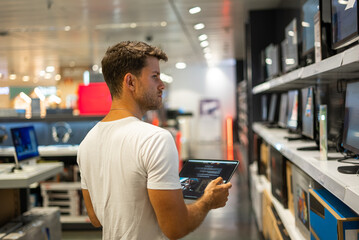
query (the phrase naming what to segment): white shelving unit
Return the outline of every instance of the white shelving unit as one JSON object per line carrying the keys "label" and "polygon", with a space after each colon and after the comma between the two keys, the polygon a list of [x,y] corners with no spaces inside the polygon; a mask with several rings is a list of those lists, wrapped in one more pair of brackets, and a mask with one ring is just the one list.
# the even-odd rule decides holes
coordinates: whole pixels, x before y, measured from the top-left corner
{"label": "white shelving unit", "polygon": [[[45,157],[69,156],[76,156],[79,145],[51,145],[47,146],[39,146],[39,150],[40,156]],[[0,156],[5,157],[9,157],[14,156],[14,147],[12,146],[10,147],[0,147]]]}
{"label": "white shelving unit", "polygon": [[304,85],[309,85],[315,83],[319,81],[321,82],[330,81],[334,79],[346,79],[359,78],[359,44],[341,53],[337,54],[322,61],[305,67],[300,68],[276,78],[270,80],[256,86],[252,90],[253,94],[285,90],[298,87]]}
{"label": "white shelving unit", "polygon": [[[337,169],[339,166],[348,165],[348,164],[339,162],[334,160],[321,161],[319,157],[319,151],[298,151],[297,148],[302,147],[312,146],[316,143],[305,141],[289,141],[284,137],[288,135],[288,131],[284,129],[276,129],[272,128],[270,129],[258,123],[253,123],[253,130],[269,144],[273,146],[292,162],[295,164],[321,185],[332,193],[357,213],[359,214],[359,175],[351,174],[343,174],[338,172]],[[328,157],[337,159],[343,157],[338,153],[329,153]]]}
{"label": "white shelving unit", "polygon": [[[31,184],[37,182],[45,180],[63,171],[63,162],[55,162],[53,163],[39,163],[35,165],[24,166],[22,171],[12,173],[5,171],[0,174],[0,189],[28,188]],[[1,167],[10,169],[15,164],[1,164]]]}

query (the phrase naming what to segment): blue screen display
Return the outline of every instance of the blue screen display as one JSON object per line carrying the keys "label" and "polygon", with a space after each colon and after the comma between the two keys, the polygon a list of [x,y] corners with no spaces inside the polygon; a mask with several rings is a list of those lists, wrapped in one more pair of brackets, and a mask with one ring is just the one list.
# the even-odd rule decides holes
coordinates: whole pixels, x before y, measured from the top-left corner
{"label": "blue screen display", "polygon": [[14,148],[15,146],[15,151],[18,161],[21,161],[33,158],[39,156],[38,147],[35,130],[33,126],[26,126],[28,127],[12,128],[11,131],[12,137]]}
{"label": "blue screen display", "polygon": [[302,26],[303,46],[303,51],[304,53],[314,48],[314,16],[318,13],[319,7],[319,0],[308,0],[303,4],[302,9]]}

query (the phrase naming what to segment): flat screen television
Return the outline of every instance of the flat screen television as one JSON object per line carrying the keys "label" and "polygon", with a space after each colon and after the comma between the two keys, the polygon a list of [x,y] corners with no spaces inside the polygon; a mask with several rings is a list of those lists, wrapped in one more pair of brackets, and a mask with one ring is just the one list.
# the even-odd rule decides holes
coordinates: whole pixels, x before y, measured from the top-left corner
{"label": "flat screen television", "polygon": [[359,98],[359,82],[355,82],[353,83],[348,83],[347,86],[345,101],[345,113],[344,122],[343,143],[343,147],[349,150],[355,154],[359,155]]}
{"label": "flat screen television", "polygon": [[276,93],[272,93],[271,96],[269,108],[268,118],[268,122],[271,124],[276,123],[278,119],[278,94]]}
{"label": "flat screen television", "polygon": [[267,76],[269,78],[279,75],[280,71],[279,51],[279,49],[278,45],[273,44],[269,44],[265,49],[265,61]]}
{"label": "flat screen television", "polygon": [[299,91],[297,90],[292,90],[288,92],[288,113],[287,128],[291,131],[295,132],[298,131],[300,125],[299,124],[300,107],[299,98]]}
{"label": "flat screen television", "polygon": [[298,36],[297,19],[295,18],[286,26],[285,31],[285,41],[282,42],[282,51],[284,47],[283,56],[284,66],[284,72],[287,72],[294,69],[299,66],[298,47]]}
{"label": "flat screen television", "polygon": [[11,128],[11,132],[12,140],[15,150],[14,159],[15,157],[15,169],[21,169],[20,163],[24,161],[28,161],[30,160],[39,158],[38,144],[37,141],[36,134],[35,130],[33,126],[27,126],[25,127]]}
{"label": "flat screen television", "polygon": [[[332,22],[331,20],[332,30],[332,49],[338,49],[347,46],[352,43],[359,39],[358,22],[358,12],[357,1],[349,1],[335,0],[331,0],[331,16]],[[354,3],[354,5],[350,4]]]}
{"label": "flat screen television", "polygon": [[287,120],[288,114],[287,116],[288,106],[288,94],[286,93],[282,93],[281,96],[280,103],[279,114],[278,125],[283,128],[286,128],[287,124]]}
{"label": "flat screen television", "polygon": [[312,63],[314,63],[315,59],[314,50],[314,41],[315,43],[314,34],[314,16],[318,13],[319,9],[319,0],[307,0],[302,6],[302,20],[301,24],[302,34],[302,56],[304,57],[304,61],[306,65],[308,65]]}
{"label": "flat screen television", "polygon": [[267,121],[268,119],[268,106],[267,95],[262,95],[261,98],[261,115],[262,121]]}
{"label": "flat screen television", "polygon": [[302,99],[302,135],[313,140],[315,140],[316,136],[316,130],[315,125],[316,121],[316,111],[314,91],[315,91],[314,87],[307,87],[309,88],[305,88],[301,89]]}

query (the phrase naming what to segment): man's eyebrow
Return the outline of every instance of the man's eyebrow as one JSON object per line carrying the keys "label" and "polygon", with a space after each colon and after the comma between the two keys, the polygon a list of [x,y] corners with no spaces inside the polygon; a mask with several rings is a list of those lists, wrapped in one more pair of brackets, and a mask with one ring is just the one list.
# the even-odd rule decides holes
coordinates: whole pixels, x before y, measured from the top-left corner
{"label": "man's eyebrow", "polygon": [[161,73],[155,70],[151,72],[155,73],[159,75]]}

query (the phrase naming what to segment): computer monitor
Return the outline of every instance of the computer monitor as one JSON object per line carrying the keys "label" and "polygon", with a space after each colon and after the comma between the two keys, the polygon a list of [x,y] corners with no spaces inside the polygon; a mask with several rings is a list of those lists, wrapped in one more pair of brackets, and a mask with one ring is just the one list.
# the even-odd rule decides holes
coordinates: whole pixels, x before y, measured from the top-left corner
{"label": "computer monitor", "polygon": [[315,127],[316,111],[314,91],[314,87],[309,87],[301,89],[302,99],[302,135],[309,138],[313,140],[315,140]]}
{"label": "computer monitor", "polygon": [[269,44],[265,49],[265,61],[267,76],[269,78],[279,75],[280,71],[279,51],[279,49],[278,45],[273,44]]}
{"label": "computer monitor", "polygon": [[36,134],[35,130],[33,126],[27,126],[25,127],[11,128],[11,134],[13,143],[15,150],[14,159],[15,157],[15,169],[21,169],[21,167],[20,163],[26,161],[35,160],[39,158],[38,144],[37,141]]}
{"label": "computer monitor", "polygon": [[288,94],[286,93],[282,93],[281,96],[280,104],[279,113],[278,125],[283,128],[286,128],[287,124],[288,103]]}
{"label": "computer monitor", "polygon": [[288,92],[288,113],[287,128],[291,131],[297,131],[299,127],[299,118],[300,110],[299,95],[299,91],[297,90],[292,90]]}
{"label": "computer monitor", "polygon": [[287,26],[285,29],[285,39],[282,43],[282,47],[284,68],[284,72],[287,72],[294,69],[299,66],[298,47],[298,37],[297,20],[295,17]]}
{"label": "computer monitor", "polygon": [[[344,47],[358,40],[359,39],[358,24],[358,12],[357,1],[345,1],[331,0],[331,9],[332,9],[331,13],[332,37],[332,49],[338,49]],[[353,7],[350,3],[354,3]]]}
{"label": "computer monitor", "polygon": [[314,63],[315,59],[314,50],[314,16],[318,13],[319,9],[319,0],[307,0],[302,6],[302,20],[301,24],[302,30],[302,56],[303,56],[305,60],[305,64],[308,65],[312,63]]}
{"label": "computer monitor", "polygon": [[355,82],[353,83],[348,83],[347,86],[345,102],[345,115],[344,122],[343,143],[343,147],[348,150],[355,154],[359,155],[359,120],[358,122],[359,116],[359,82]]}
{"label": "computer monitor", "polygon": [[278,101],[278,94],[276,93],[272,93],[271,96],[270,105],[269,107],[268,122],[272,124],[273,123],[277,122],[278,118],[278,109],[277,105]]}
{"label": "computer monitor", "polygon": [[267,121],[268,119],[268,104],[267,97],[266,95],[262,95],[261,98],[261,113],[262,121]]}

